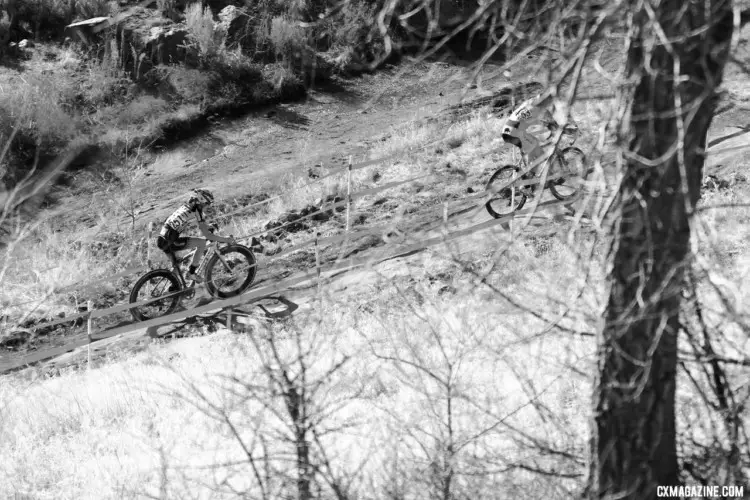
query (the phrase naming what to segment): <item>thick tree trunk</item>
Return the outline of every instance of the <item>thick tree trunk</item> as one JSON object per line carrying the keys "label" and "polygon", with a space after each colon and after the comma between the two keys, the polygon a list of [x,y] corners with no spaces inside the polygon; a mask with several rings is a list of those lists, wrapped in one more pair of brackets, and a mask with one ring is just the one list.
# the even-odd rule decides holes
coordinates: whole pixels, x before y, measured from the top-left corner
{"label": "thick tree trunk", "polygon": [[643,0],[630,4],[634,14],[628,53],[626,73],[636,85],[629,99],[629,123],[624,123],[630,152],[624,164],[624,178],[619,190],[618,219],[610,269],[610,293],[599,343],[599,378],[596,385],[591,467],[587,496],[597,498],[655,499],[657,485],[676,485],[679,481],[676,447],[675,411],[678,317],[685,262],[690,242],[690,217],[700,194],[706,136],[713,114],[716,87],[720,84],[733,28],[730,0]]}

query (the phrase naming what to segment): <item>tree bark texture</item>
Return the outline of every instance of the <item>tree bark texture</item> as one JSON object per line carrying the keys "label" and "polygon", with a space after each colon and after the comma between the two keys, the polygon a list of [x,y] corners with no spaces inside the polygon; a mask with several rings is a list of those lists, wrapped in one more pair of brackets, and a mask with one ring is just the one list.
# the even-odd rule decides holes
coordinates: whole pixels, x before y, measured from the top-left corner
{"label": "tree bark texture", "polygon": [[625,72],[630,86],[620,135],[627,147],[618,197],[614,241],[610,256],[609,297],[599,338],[598,371],[594,401],[591,466],[586,496],[594,498],[656,499],[656,486],[679,484],[675,421],[678,316],[685,264],[690,248],[690,218],[700,195],[707,132],[712,119],[718,87],[728,55],[733,25],[731,0],[641,0],[627,4],[632,16]]}

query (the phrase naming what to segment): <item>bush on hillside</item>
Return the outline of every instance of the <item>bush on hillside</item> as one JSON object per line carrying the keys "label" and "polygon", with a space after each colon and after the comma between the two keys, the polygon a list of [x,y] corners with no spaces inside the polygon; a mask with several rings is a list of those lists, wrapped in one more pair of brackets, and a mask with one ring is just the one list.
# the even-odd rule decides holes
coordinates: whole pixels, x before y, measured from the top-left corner
{"label": "bush on hillside", "polygon": [[213,18],[213,14],[210,7],[203,8],[200,2],[196,2],[189,5],[185,11],[185,20],[188,32],[191,38],[197,46],[199,51],[200,57],[204,60],[216,57],[223,50],[224,42],[223,33],[215,28]]}
{"label": "bush on hillside", "polygon": [[36,87],[25,86],[11,96],[0,94],[0,144],[9,149],[0,162],[0,187],[11,188],[23,179],[36,162],[36,157],[54,154],[77,136],[77,128],[72,117],[53,101],[43,94],[43,91]]}
{"label": "bush on hillside", "polygon": [[277,58],[282,61],[291,65],[295,59],[301,57],[307,50],[309,45],[305,31],[289,17],[285,16],[274,17],[271,21],[270,39]]}
{"label": "bush on hillside", "polygon": [[263,84],[262,68],[241,55],[233,58],[226,57],[211,61],[209,68],[211,77],[208,83],[208,97],[207,101],[220,106],[233,103],[240,105],[257,102],[255,94],[256,88]]}
{"label": "bush on hillside", "polygon": [[[383,42],[374,22],[380,0],[348,0],[342,4],[329,0],[245,0],[244,4],[226,0],[194,1],[188,4],[185,0],[157,0],[158,11],[143,10],[145,20],[159,22],[157,11],[172,18],[176,9],[185,8],[184,18],[189,40],[195,47],[194,56],[167,66],[154,61],[155,67],[135,81],[126,73],[120,46],[123,42],[107,35],[99,46],[83,51],[72,46],[58,51],[54,78],[39,78],[27,73],[23,83],[0,92],[1,136],[8,138],[12,126],[17,128],[16,147],[5,160],[14,164],[3,177],[7,180],[33,162],[33,153],[38,143],[52,152],[80,134],[110,135],[118,145],[122,136],[130,137],[138,130],[151,137],[166,128],[184,125],[176,122],[199,119],[207,113],[300,98],[311,81],[330,74],[330,60],[335,58],[342,72],[375,60],[382,54]],[[0,9],[7,9],[11,1],[16,2],[16,23],[42,37],[60,37],[69,22],[113,13],[119,6],[107,0],[0,0]],[[226,12],[219,25],[213,15],[229,4],[234,5],[240,14]],[[225,44],[230,30],[236,50],[230,51]],[[28,56],[36,60],[42,55],[40,50],[31,50]],[[11,27],[6,18],[0,26],[8,34]],[[331,56],[322,61],[319,51],[329,51]],[[316,22],[303,27],[299,21]],[[133,58],[141,57],[134,49]]]}
{"label": "bush on hillside", "polygon": [[302,79],[290,69],[286,66],[277,64],[270,64],[265,66],[263,71],[264,79],[272,84],[276,97],[281,100],[295,100],[304,96],[306,91],[305,85]]}
{"label": "bush on hillside", "polygon": [[362,53],[368,60],[374,59],[383,48],[383,40],[375,21],[377,14],[376,6],[368,3],[364,0],[349,0],[342,8],[336,20],[335,27],[331,37],[333,46],[340,49],[351,48]]}
{"label": "bush on hillside", "polygon": [[94,17],[108,16],[119,8],[117,2],[108,0],[5,0],[1,5],[3,10],[7,10],[11,7],[15,7],[15,22],[20,25],[27,25],[29,30],[37,37],[44,38],[59,38],[63,35],[65,26],[77,20],[82,20]]}

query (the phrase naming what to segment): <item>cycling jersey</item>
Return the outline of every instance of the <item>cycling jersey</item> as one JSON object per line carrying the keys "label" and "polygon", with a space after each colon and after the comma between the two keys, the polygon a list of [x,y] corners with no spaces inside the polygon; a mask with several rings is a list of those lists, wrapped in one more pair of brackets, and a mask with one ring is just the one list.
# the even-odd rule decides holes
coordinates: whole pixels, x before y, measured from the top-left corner
{"label": "cycling jersey", "polygon": [[196,206],[191,207],[186,204],[183,204],[171,215],[166,219],[162,232],[164,232],[168,229],[172,229],[180,234],[189,223],[193,214],[198,222],[203,222],[203,215],[200,209]]}
{"label": "cycling jersey", "polygon": [[510,143],[521,147],[522,139],[528,139],[524,137],[527,128],[535,122],[554,122],[549,111],[536,106],[537,98],[532,98],[525,101],[512,112],[507,119],[502,131],[503,139]]}
{"label": "cycling jersey", "polygon": [[[539,127],[545,125],[549,128],[557,125],[549,110],[538,106],[539,98],[535,97],[527,100],[522,103],[510,114],[505,123],[502,132],[502,137],[505,142],[513,145],[521,149],[522,153],[527,156],[529,162],[533,162],[543,154],[539,139],[533,134],[544,131],[544,127]],[[528,130],[533,126],[536,130]]]}
{"label": "cycling jersey", "polygon": [[188,238],[184,237],[180,235],[189,224],[193,215],[199,223],[204,221],[202,211],[198,205],[183,204],[173,213],[167,218],[163,226],[157,239],[157,247],[168,253],[183,249],[188,244]]}

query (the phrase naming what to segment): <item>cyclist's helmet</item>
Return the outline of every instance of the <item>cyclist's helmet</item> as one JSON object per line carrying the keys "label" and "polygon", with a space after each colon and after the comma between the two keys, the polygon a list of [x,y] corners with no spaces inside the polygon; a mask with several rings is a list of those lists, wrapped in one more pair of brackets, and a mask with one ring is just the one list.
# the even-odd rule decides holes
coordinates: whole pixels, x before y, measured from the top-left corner
{"label": "cyclist's helmet", "polygon": [[214,201],[214,197],[212,193],[208,190],[203,188],[196,188],[191,191],[191,195],[189,203],[193,205],[198,204],[202,206],[206,206],[211,205]]}

